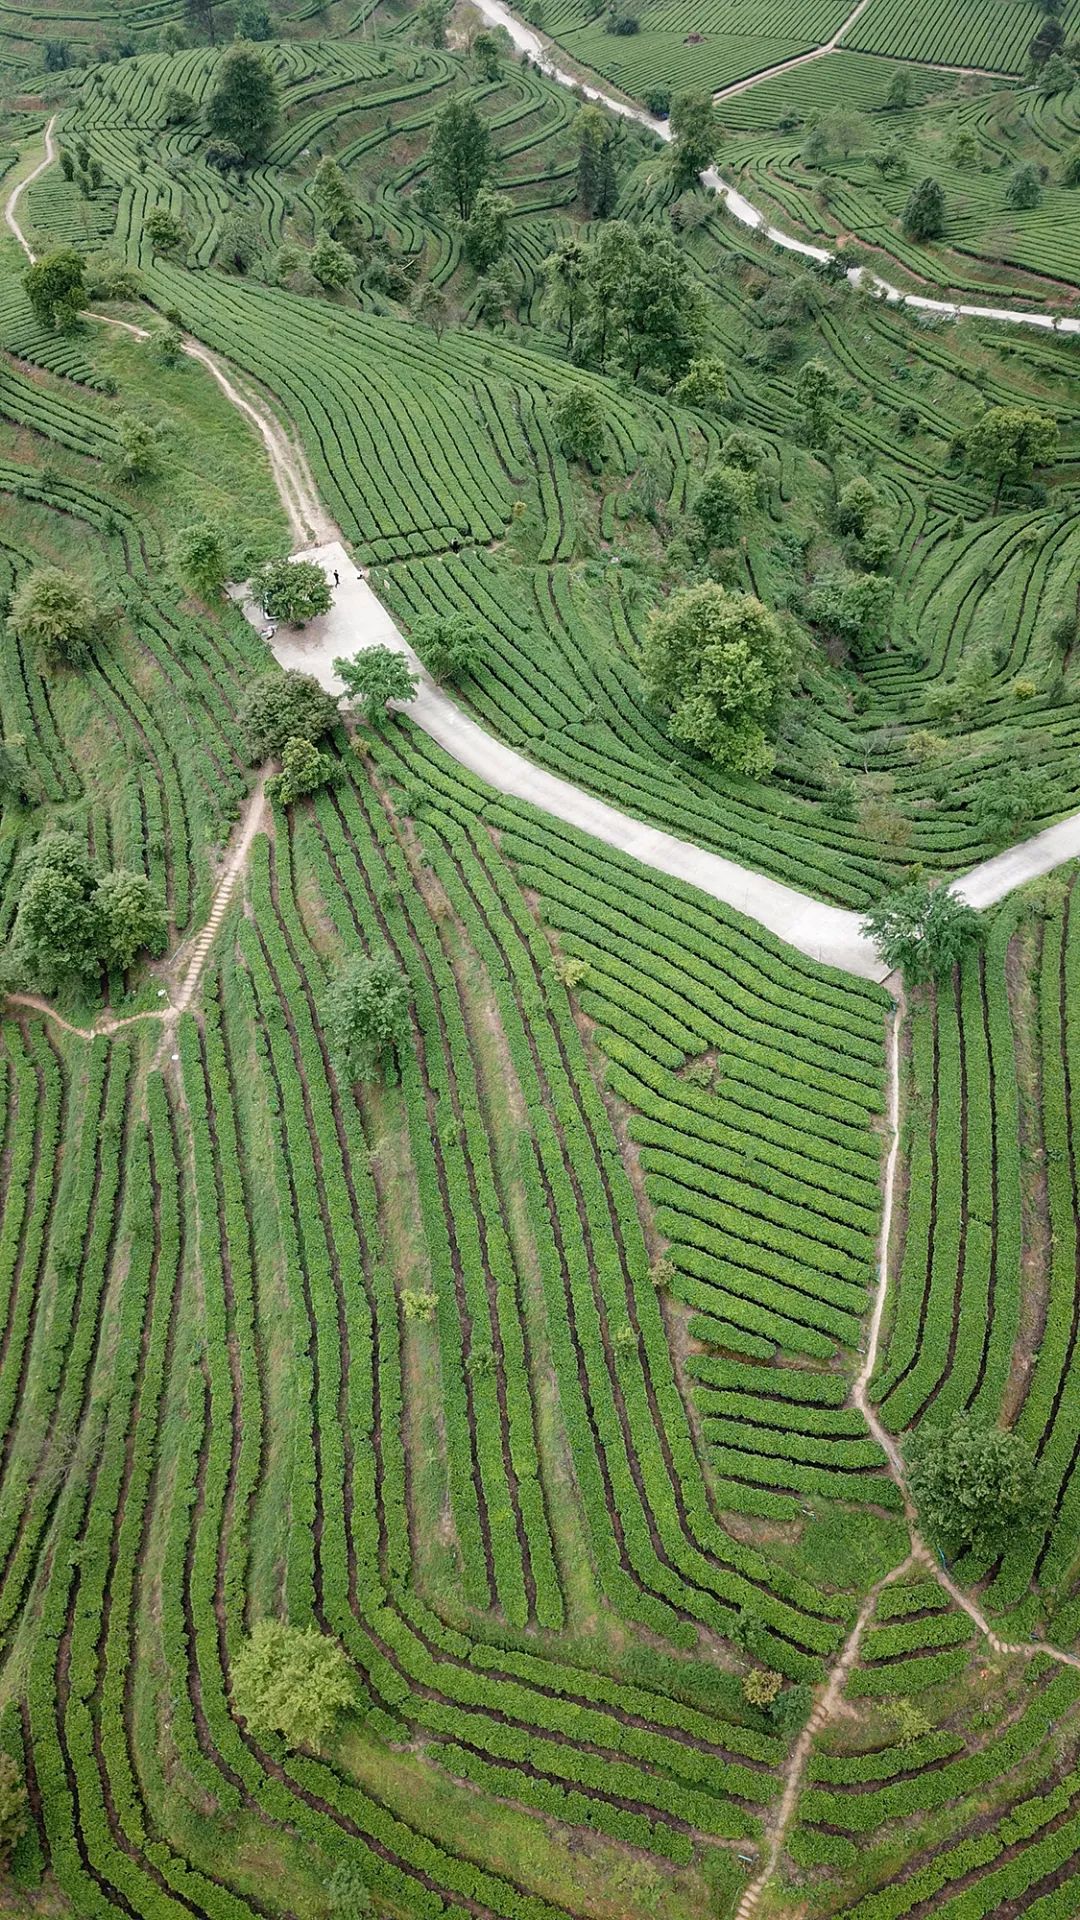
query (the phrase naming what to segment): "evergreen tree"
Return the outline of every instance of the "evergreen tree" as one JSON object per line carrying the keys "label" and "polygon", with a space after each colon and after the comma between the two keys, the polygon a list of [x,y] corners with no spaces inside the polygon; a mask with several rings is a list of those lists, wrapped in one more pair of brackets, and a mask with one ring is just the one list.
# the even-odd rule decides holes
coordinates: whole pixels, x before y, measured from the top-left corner
{"label": "evergreen tree", "polygon": [[433,176],[440,195],[450,203],[463,222],[470,217],[478,192],[490,175],[493,158],[490,132],[472,100],[465,95],[455,94],[440,107],[435,116],[429,153]]}
{"label": "evergreen tree", "polygon": [[210,132],[220,140],[232,142],[246,161],[261,160],[269,145],[279,116],[279,95],[277,81],[265,58],[251,42],[237,41],[229,48],[220,63],[215,86],[207,104],[206,117]]}
{"label": "evergreen tree", "polygon": [[945,197],[939,182],[933,176],[926,176],[913,187],[904,208],[902,222],[905,233],[917,242],[940,237],[944,229],[945,211]]}
{"label": "evergreen tree", "polygon": [[680,192],[692,185],[714,160],[718,141],[718,133],[711,94],[705,93],[684,92],[676,95],[671,102],[670,123],[674,138],[671,159],[673,178],[676,190]]}

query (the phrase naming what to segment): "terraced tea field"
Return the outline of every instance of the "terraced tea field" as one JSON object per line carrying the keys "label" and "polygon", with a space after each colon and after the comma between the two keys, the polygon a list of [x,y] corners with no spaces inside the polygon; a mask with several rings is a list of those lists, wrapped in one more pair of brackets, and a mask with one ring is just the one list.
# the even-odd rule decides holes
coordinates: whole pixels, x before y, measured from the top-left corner
{"label": "terraced tea field", "polygon": [[[1064,1919],[1080,1910],[1080,1458],[1075,855],[1080,854],[1076,341],[1070,331],[957,319],[879,299],[726,214],[648,128],[594,110],[462,9],[383,5],[256,17],[163,8],[18,21],[3,37],[0,488],[0,1912],[141,1920],[651,1920]],[[730,97],[721,170],[831,248],[857,234],[922,287],[1031,305],[1076,283],[1064,185],[1002,237],[987,171],[940,244],[896,245],[896,191],[852,145],[814,202],[800,153],[808,119],[843,107],[939,148],[960,123],[992,154],[1070,150],[1074,89],[1045,99],[993,81],[958,96],[935,60],[1020,73],[1035,9],[893,23],[871,0],[838,50]],[[542,24],[578,60],[639,95],[659,81],[712,89],[833,41],[843,13],[656,4],[628,34],[562,6]],[[888,944],[867,969],[864,913],[970,872],[985,913],[924,971]],[[942,1512],[924,1462],[948,1432],[1006,1449],[978,1525]],[[688,604],[729,622],[694,659],[684,708],[657,666],[657,632]],[[246,154],[216,122],[238,59],[266,122]],[[1021,409],[1031,438],[994,465],[984,418]],[[287,555],[316,555],[311,606],[289,607]],[[414,710],[396,651],[408,641],[432,671]],[[880,89],[910,60],[913,105],[887,110]],[[223,589],[227,578],[261,593],[253,624]]]}

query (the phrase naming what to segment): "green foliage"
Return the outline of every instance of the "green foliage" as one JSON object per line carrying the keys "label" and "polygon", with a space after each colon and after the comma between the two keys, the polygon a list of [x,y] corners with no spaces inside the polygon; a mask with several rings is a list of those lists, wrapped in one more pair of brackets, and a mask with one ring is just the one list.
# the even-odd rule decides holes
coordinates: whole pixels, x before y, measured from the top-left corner
{"label": "green foliage", "polygon": [[415,291],[410,301],[410,310],[416,320],[429,327],[435,335],[437,341],[441,339],[449,318],[449,310],[446,298],[440,288],[430,281],[425,281]]}
{"label": "green foliage", "polygon": [[117,444],[110,461],[111,470],[117,479],[129,483],[137,483],[157,476],[162,471],[164,452],[161,435],[158,429],[148,422],[131,413],[122,413],[117,422]]}
{"label": "green foliage", "polygon": [[742,1694],[750,1705],[763,1710],[769,1710],[777,1700],[783,1683],[781,1674],[764,1668],[752,1668],[744,1677],[742,1684]]}
{"label": "green foliage", "polygon": [[103,875],[94,889],[93,904],[98,922],[98,948],[101,960],[106,967],[127,970],[141,950],[160,955],[167,945],[167,919],[165,911],[150,881],[144,874],[115,869]]}
{"label": "green foliage", "polygon": [[346,961],[324,990],[321,1003],[321,1017],[335,1057],[353,1079],[368,1080],[405,1045],[409,1037],[409,985],[390,951],[384,948],[369,955],[356,955]]}
{"label": "green foliage", "polygon": [[324,156],[318,166],[311,190],[312,196],[326,231],[335,239],[348,241],[355,228],[357,211],[355,199],[338,162],[329,156]]}
{"label": "green foliage", "polygon": [[470,47],[470,52],[480,77],[485,83],[493,83],[499,79],[502,69],[502,53],[499,42],[493,33],[482,29],[473,35]]}
{"label": "green foliage", "polygon": [[676,191],[681,191],[692,184],[714,161],[718,140],[718,131],[711,93],[681,92],[672,97],[670,113],[670,126],[674,137],[671,149],[671,172]]}
{"label": "green foliage", "polygon": [[711,549],[730,545],[736,537],[742,518],[759,503],[759,478],[737,467],[717,465],[709,468],[695,497],[692,510],[702,548],[707,552]]}
{"label": "green foliage", "polygon": [[671,736],[699,750],[732,772],[759,779],[771,771],[774,755],[768,740],[777,723],[782,698],[794,668],[792,642],[774,615],[754,597],[707,583],[675,593],[666,607],[653,613],[642,650],[642,670],[649,696],[668,714]]}
{"label": "green foliage", "polygon": [[318,237],[309,257],[310,270],[319,284],[329,291],[339,291],[349,286],[357,274],[357,261],[351,252],[328,233],[322,233]]}
{"label": "green foliage", "polygon": [[24,752],[24,742],[21,736],[12,736],[5,740],[0,740],[0,805],[11,804],[18,806],[28,804],[34,797],[36,784]]}
{"label": "green foliage", "polygon": [[329,610],[333,599],[332,589],[322,566],[318,562],[283,557],[265,563],[252,577],[250,585],[253,598],[270,619],[301,626]]}
{"label": "green foliage", "polygon": [[795,400],[803,437],[810,448],[829,449],[836,436],[836,420],[835,405],[838,395],[838,383],[830,367],[819,359],[810,359],[800,367],[795,383]]}
{"label": "green foliage", "polygon": [[604,409],[594,388],[574,384],[562,389],[552,404],[552,417],[563,449],[570,456],[598,470],[602,462],[605,433]]}
{"label": "green foliage", "polygon": [[27,268],[23,275],[23,284],[35,315],[42,324],[50,329],[67,330],[75,323],[79,312],[86,302],[83,261],[81,255],[72,247],[58,247],[47,252]]}
{"label": "green foliage", "polygon": [[900,969],[908,986],[917,986],[944,978],[983,935],[981,916],[948,888],[916,879],[884,898],[865,915],[862,925],[890,969]]}
{"label": "green foliage", "polygon": [[220,594],[229,573],[229,553],[221,528],[202,520],[179,527],[173,541],[172,554],[177,571],[183,580],[190,583],[203,598],[212,599]]}
{"label": "green foliage", "polygon": [[414,698],[419,684],[404,655],[396,649],[379,646],[364,649],[351,658],[334,658],[334,670],[344,683],[347,698],[357,706],[365,723],[378,729],[387,723],[389,701],[409,702]]}
{"label": "green foliage", "polygon": [[439,107],[435,115],[429,151],[433,179],[440,196],[449,203],[462,221],[468,220],[479,192],[489,177],[494,162],[491,135],[474,102],[465,94],[455,93]]}
{"label": "green foliage", "polygon": [[237,716],[239,730],[247,742],[251,761],[256,764],[273,755],[280,754],[292,738],[303,738],[315,743],[335,728],[339,719],[336,701],[312,678],[295,671],[282,673],[274,669],[258,676],[250,684]]}
{"label": "green foliage", "polygon": [[231,1686],[234,1708],[255,1735],[280,1734],[288,1747],[322,1747],[336,1727],[342,1714],[356,1705],[356,1695],[345,1652],[340,1645],[314,1627],[304,1630],[282,1621],[265,1619],[256,1622],[249,1637],[239,1645],[231,1665]]}
{"label": "green foliage", "polygon": [[27,1827],[29,1818],[29,1802],[22,1775],[15,1761],[8,1752],[0,1750],[0,1872],[7,1865],[13,1849]]}
{"label": "green foliage", "polygon": [[1060,178],[1063,186],[1070,188],[1080,186],[1080,143],[1076,143],[1068,150],[1062,163]]}
{"label": "green foliage", "polygon": [[607,219],[613,213],[617,198],[617,185],[614,161],[614,132],[609,118],[595,106],[585,106],[578,114],[575,125],[578,146],[577,193],[586,214],[591,218]]}
{"label": "green foliage", "polygon": [[912,189],[904,208],[902,222],[905,233],[912,239],[922,242],[940,237],[944,230],[945,220],[945,196],[939,181],[932,176],[924,176]]}
{"label": "green foliage", "polygon": [[14,595],[8,620],[9,631],[39,651],[47,665],[54,667],[76,667],[86,665],[109,623],[109,613],[95,592],[72,575],[54,566],[41,566],[32,570],[23,580]]}
{"label": "green foliage", "polygon": [[188,236],[184,227],[178,217],[165,207],[154,207],[147,212],[143,225],[143,233],[155,251],[167,255],[174,254],[187,244]]}
{"label": "green foliage", "polygon": [[1054,810],[1053,786],[1046,772],[1036,767],[1012,766],[979,787],[972,810],[972,816],[983,838],[992,846],[1001,847],[1016,837],[1020,831],[1040,816]]}
{"label": "green foliage", "polygon": [[234,145],[247,162],[261,159],[270,143],[279,115],[279,96],[276,78],[267,61],[252,42],[237,41],[227,50],[218,67],[215,85],[206,105],[206,121],[211,134]]}
{"label": "green foliage", "polygon": [[440,683],[458,681],[474,670],[480,657],[481,636],[476,624],[464,614],[439,615],[428,613],[419,616],[412,624],[409,636],[412,647],[434,679]]}
{"label": "green foliage", "polygon": [[838,529],[841,533],[861,536],[865,533],[879,506],[879,495],[873,483],[863,476],[856,476],[843,487],[838,497],[836,519]]}
{"label": "green foliage", "polygon": [[485,184],[477,191],[471,213],[462,231],[462,252],[477,274],[487,273],[496,261],[506,251],[511,204],[506,197],[492,192]]}
{"label": "green foliage", "polygon": [[707,412],[722,412],[728,397],[728,385],[725,361],[716,353],[692,358],[688,371],[674,387],[674,397],[680,404],[697,408]]}
{"label": "green foliage", "polygon": [[893,583],[877,573],[858,573],[842,570],[818,577],[814,582],[807,603],[807,613],[813,622],[844,641],[855,658],[861,659],[878,649],[888,637],[894,599]]}
{"label": "green foliage", "polygon": [[1017,1433],[976,1421],[968,1412],[958,1411],[945,1425],[925,1424],[908,1441],[905,1453],[909,1482],[923,1528],[949,1554],[969,1548],[983,1557],[999,1554],[1045,1518],[1046,1503],[1032,1451]]}
{"label": "green foliage", "polygon": [[702,342],[706,320],[705,299],[683,253],[669,236],[656,229],[637,230],[625,222],[609,222],[584,252],[583,278],[586,291],[586,309],[577,348],[581,356],[605,366],[612,360],[635,378],[647,371],[667,380],[679,380],[687,371]]}
{"label": "green foliage", "polygon": [[911,84],[909,70],[904,67],[897,67],[892,73],[885,99],[885,108],[891,111],[907,108],[911,103]]}
{"label": "green foliage", "polygon": [[271,801],[283,807],[324,787],[335,783],[340,777],[340,764],[331,756],[320,751],[311,740],[299,736],[288,739],[282,751],[282,772],[267,781],[266,790]]}
{"label": "green foliage", "polygon": [[1059,441],[1058,427],[1055,421],[1030,406],[1005,406],[990,407],[968,431],[966,439],[966,460],[969,467],[995,480],[994,508],[998,505],[1002,488],[1007,478],[1016,482],[1030,478],[1035,467],[1051,463],[1057,456]]}
{"label": "green foliage", "polygon": [[1005,204],[1012,209],[1029,209],[1038,206],[1042,198],[1042,183],[1038,168],[1032,164],[1026,163],[1015,168],[1010,175],[1005,192]]}

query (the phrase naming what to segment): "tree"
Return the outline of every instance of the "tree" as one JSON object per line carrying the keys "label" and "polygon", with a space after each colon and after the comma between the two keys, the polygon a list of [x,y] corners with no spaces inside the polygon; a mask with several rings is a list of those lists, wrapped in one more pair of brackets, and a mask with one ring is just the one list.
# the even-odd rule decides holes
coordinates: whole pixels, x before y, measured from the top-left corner
{"label": "tree", "polygon": [[263,0],[243,0],[236,14],[235,29],[236,37],[251,42],[264,42],[273,37],[273,19]]}
{"label": "tree", "polygon": [[319,284],[329,291],[339,291],[349,286],[357,273],[357,261],[351,252],[328,233],[320,234],[310,254],[308,263],[312,273]]}
{"label": "tree", "polygon": [[682,405],[694,407],[707,412],[720,412],[728,400],[728,386],[725,362],[718,353],[692,358],[688,371],[674,388],[674,398]]}
{"label": "tree", "polygon": [[220,61],[216,83],[206,107],[206,120],[211,134],[234,143],[246,161],[262,159],[269,145],[279,114],[279,95],[277,81],[265,58],[250,41],[236,41]]}
{"label": "tree", "polygon": [[421,36],[426,44],[436,49],[445,48],[447,28],[452,8],[452,0],[424,0],[419,9],[418,19]]}
{"label": "tree", "polygon": [[552,403],[552,416],[564,453],[594,468],[598,468],[602,462],[605,431],[605,413],[598,396],[592,387],[574,385],[563,390]]}
{"label": "tree", "polygon": [[163,448],[160,432],[156,427],[130,413],[122,413],[117,422],[117,441],[109,460],[110,469],[116,478],[129,483],[149,479],[160,473],[163,461]]}
{"label": "tree", "polygon": [[1045,1518],[1048,1504],[1032,1452],[1017,1433],[976,1421],[969,1412],[959,1411],[943,1426],[924,1425],[909,1439],[905,1452],[910,1487],[925,1532],[949,1554],[969,1549],[983,1558],[997,1557],[1013,1542]]}
{"label": "tree", "polygon": [[70,64],[70,44],[64,39],[49,39],[44,42],[43,55],[43,65],[47,72],[64,71]]}
{"label": "tree", "polygon": [[6,740],[0,740],[0,807],[4,804],[26,805],[34,798],[35,786],[34,777],[24,754],[24,741],[22,735],[10,735]]}
{"label": "tree", "polygon": [[316,562],[283,558],[265,563],[251,578],[252,597],[270,619],[299,626],[328,611],[332,604],[332,590],[322,566]]}
{"label": "tree", "polygon": [[242,275],[247,274],[263,253],[264,244],[257,217],[248,207],[234,207],[226,215],[221,225],[215,262],[226,271]]}
{"label": "tree", "polygon": [[1065,41],[1065,33],[1060,21],[1052,17],[1045,17],[1028,47],[1028,61],[1031,72],[1037,75],[1053,54],[1061,49]]}
{"label": "tree", "polygon": [[1039,79],[1039,91],[1045,95],[1051,96],[1067,91],[1075,84],[1077,77],[1077,70],[1061,52],[1053,51],[1042,69]]}
{"label": "tree", "polygon": [[192,33],[196,40],[205,38],[212,45],[216,43],[215,0],[185,0],[185,15]]}
{"label": "tree", "polygon": [[1015,838],[1018,832],[1053,808],[1052,786],[1046,774],[1035,766],[1012,766],[979,788],[973,809],[973,817],[981,835],[993,846],[1002,847]]}
{"label": "tree", "polygon": [[369,955],[358,955],[348,959],[322,994],[321,1016],[333,1053],[352,1079],[370,1080],[389,1057],[394,1057],[409,1038],[409,984],[390,951],[384,948]]}
{"label": "tree", "polygon": [[834,404],[839,392],[836,376],[825,363],[813,358],[800,367],[795,383],[794,395],[803,436],[809,446],[822,449],[830,445],[835,435],[835,419]]}
{"label": "tree", "polygon": [[419,684],[417,675],[412,672],[404,655],[396,649],[379,646],[362,650],[352,658],[336,658],[333,663],[334,670],[344,683],[346,696],[359,706],[362,719],[370,726],[378,729],[386,723],[389,700],[408,702],[414,698]]}
{"label": "tree", "polygon": [[103,875],[94,889],[93,904],[97,919],[98,954],[105,967],[127,970],[139,952],[144,950],[156,955],[165,951],[168,938],[166,911],[145,874],[116,869]]}
{"label": "tree", "polygon": [[996,512],[1006,478],[1016,482],[1029,479],[1035,467],[1051,463],[1057,456],[1060,435],[1056,422],[1031,407],[1019,406],[996,406],[988,409],[967,433],[965,454],[967,465],[995,481],[994,508]]}
{"label": "tree", "polygon": [[155,207],[148,211],[143,224],[143,234],[155,251],[167,255],[174,253],[187,243],[188,235],[181,221],[166,207]]}
{"label": "tree", "polygon": [[911,83],[909,71],[904,66],[894,69],[886,95],[885,106],[887,110],[897,110],[907,108],[911,103]]}
{"label": "tree", "polygon": [[879,506],[879,496],[872,482],[863,476],[856,476],[840,492],[837,504],[836,521],[838,530],[842,533],[862,537]]}
{"label": "tree", "polygon": [[237,717],[240,732],[247,740],[251,764],[257,764],[274,754],[281,753],[289,740],[298,737],[317,742],[337,726],[339,718],[336,701],[311,677],[295,671],[282,672],[271,670],[256,677],[250,685]]}
{"label": "tree", "polygon": [[48,988],[63,980],[92,977],[99,969],[99,928],[93,904],[95,877],[83,844],[69,833],[47,834],[33,846],[26,866],[13,933],[13,946],[19,962],[41,986]]}
{"label": "tree", "polygon": [[578,148],[577,193],[585,211],[590,217],[607,218],[613,212],[617,196],[613,151],[613,131],[605,114],[597,106],[586,106],[579,112],[575,124]]}
{"label": "tree", "polygon": [[908,986],[915,986],[944,977],[982,935],[982,922],[978,913],[948,888],[915,879],[885,897],[865,916],[862,925],[890,969],[900,969]]}
{"label": "tree", "polygon": [[333,757],[320,751],[309,739],[298,736],[286,741],[282,754],[282,772],[266,782],[266,791],[272,802],[283,807],[325,786],[336,783],[340,776],[340,766]]}
{"label": "tree", "polygon": [[441,339],[449,318],[449,310],[445,295],[433,282],[427,281],[416,289],[410,301],[410,310],[414,318],[434,331],[437,342]]}
{"label": "tree", "polygon": [[491,84],[500,80],[502,69],[502,56],[499,44],[492,33],[482,30],[473,35],[470,51],[480,77],[486,83]]}
{"label": "tree", "polygon": [[939,237],[944,232],[945,212],[945,197],[939,182],[932,176],[926,176],[913,187],[906,203],[902,217],[903,229],[910,238],[922,242]]}
{"label": "tree", "polygon": [[693,502],[693,515],[698,527],[701,545],[706,553],[715,548],[728,546],[734,541],[742,516],[758,502],[758,478],[735,467],[716,465],[708,470]]}
{"label": "tree", "polygon": [[577,237],[562,242],[543,262],[542,270],[545,286],[542,311],[544,319],[557,325],[566,317],[568,352],[573,353],[576,326],[588,306],[589,291],[587,281],[589,250]]}
{"label": "tree", "polygon": [[685,257],[668,233],[654,227],[638,231],[627,222],[611,221],[586,251],[585,275],[588,294],[584,350],[603,367],[612,355],[636,378],[647,369],[662,382],[681,379],[701,345],[705,327],[705,299]]}
{"label": "tree", "polygon": [[466,259],[478,275],[486,274],[506,249],[511,203],[506,197],[495,193],[485,184],[478,190],[471,213],[464,227],[462,235],[462,250]]}
{"label": "tree", "polygon": [[874,572],[862,574],[843,569],[821,576],[815,580],[809,596],[808,611],[811,620],[845,642],[857,659],[872,651],[888,637],[894,598],[893,582]]}
{"label": "tree", "polygon": [[73,576],[51,565],[34,568],[23,580],[13,599],[8,620],[8,629],[22,641],[38,648],[49,666],[77,667],[86,664],[105,630],[108,616],[105,609],[93,592]]}
{"label": "tree", "polygon": [[1025,164],[1014,169],[1007,183],[1004,202],[1012,209],[1025,210],[1038,206],[1042,198],[1042,183],[1038,168],[1032,164]]}
{"label": "tree", "polygon": [[16,1843],[25,1833],[30,1810],[30,1805],[22,1775],[11,1755],[0,1750],[0,1873],[6,1867]]}
{"label": "tree", "polygon": [[718,132],[711,95],[707,92],[683,92],[675,95],[671,102],[670,125],[674,137],[671,152],[671,170],[676,191],[680,192],[692,185],[714,161],[718,139]]}
{"label": "tree", "polygon": [[346,1656],[339,1644],[313,1626],[305,1630],[283,1621],[264,1619],[256,1623],[249,1638],[240,1644],[230,1670],[234,1708],[255,1735],[281,1734],[287,1747],[321,1747],[334,1729],[342,1713],[358,1704]]}
{"label": "tree", "polygon": [[693,746],[730,771],[752,777],[762,777],[771,770],[774,755],[768,739],[777,726],[781,701],[793,670],[793,651],[788,635],[774,615],[752,596],[707,583],[674,593],[666,607],[653,613],[641,654],[642,671],[649,696],[670,715],[669,728],[673,738]]}
{"label": "tree", "polygon": [[188,125],[197,115],[197,103],[191,95],[177,86],[171,86],[166,90],[162,108],[164,125],[168,127]]}
{"label": "tree", "polygon": [[357,214],[356,202],[340,165],[329,155],[320,161],[311,190],[312,196],[326,230],[333,238],[347,243],[354,231]]}
{"label": "tree", "polygon": [[60,247],[49,251],[27,268],[23,275],[23,284],[35,315],[41,324],[51,329],[66,330],[72,326],[86,301],[83,259],[73,247]]}
{"label": "tree", "polygon": [[439,682],[456,681],[475,670],[481,650],[481,637],[479,629],[465,614],[445,615],[423,614],[417,617],[410,631],[410,644],[434,679]]}
{"label": "tree", "polygon": [[462,222],[468,219],[480,189],[490,175],[493,162],[492,144],[489,130],[470,97],[455,93],[436,112],[429,151],[429,158],[436,187],[441,196],[450,202]]}
{"label": "tree", "polygon": [[174,562],[182,577],[193,585],[198,593],[207,599],[216,598],[220,593],[229,572],[228,548],[220,528],[206,521],[199,521],[181,527],[174,537],[172,551]]}
{"label": "tree", "polygon": [[1080,142],[1070,149],[1063,162],[1060,178],[1063,186],[1070,188],[1080,186]]}

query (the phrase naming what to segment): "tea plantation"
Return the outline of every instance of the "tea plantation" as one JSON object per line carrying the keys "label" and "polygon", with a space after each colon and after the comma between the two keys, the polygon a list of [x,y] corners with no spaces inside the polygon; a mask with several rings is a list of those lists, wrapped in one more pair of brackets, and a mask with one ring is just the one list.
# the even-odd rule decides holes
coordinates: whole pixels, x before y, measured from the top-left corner
{"label": "tea plantation", "polygon": [[[1080,657],[1080,417],[1077,297],[1080,16],[1021,0],[971,0],[961,11],[801,0],[532,5],[558,59],[664,114],[651,124],[606,111],[529,59],[469,0],[0,6],[0,1490],[0,1913],[86,1920],[780,1920],[1062,1920],[1080,1912]],[[875,933],[881,965],[845,971],[801,923],[816,901]],[[841,257],[817,259],[733,218],[700,177],[714,161],[780,229]],[[427,670],[418,699],[400,657],[372,651],[353,563]],[[898,293],[1026,313],[1038,326],[905,304]],[[910,195],[929,179],[944,196],[935,231],[911,232]],[[567,783],[560,817],[529,800],[525,768]],[[615,845],[587,833],[601,801],[624,819]],[[898,283],[887,300],[847,276],[860,263]]]}

